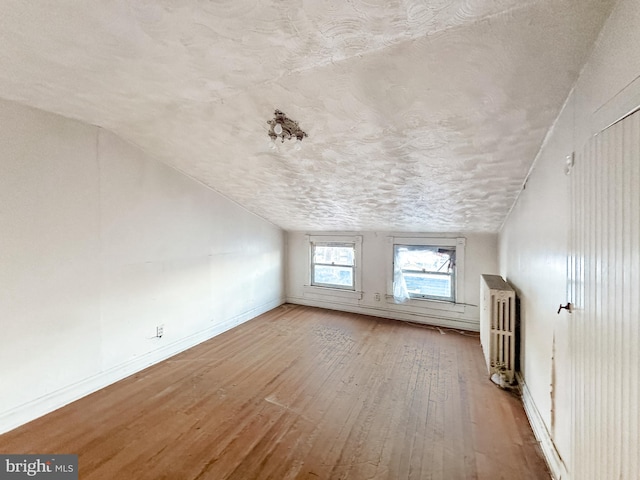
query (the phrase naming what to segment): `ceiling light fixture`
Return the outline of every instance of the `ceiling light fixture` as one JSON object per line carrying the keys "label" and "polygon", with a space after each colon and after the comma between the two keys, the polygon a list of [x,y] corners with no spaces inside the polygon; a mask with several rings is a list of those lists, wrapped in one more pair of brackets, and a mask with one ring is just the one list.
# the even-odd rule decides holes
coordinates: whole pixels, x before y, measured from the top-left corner
{"label": "ceiling light fixture", "polygon": [[298,122],[295,121],[289,118],[280,110],[275,110],[274,117],[272,120],[268,120],[267,122],[270,126],[268,134],[271,139],[272,148],[275,148],[275,140],[280,137],[283,144],[286,139],[296,138],[296,150],[300,150],[302,139],[308,135],[304,131],[300,129]]}

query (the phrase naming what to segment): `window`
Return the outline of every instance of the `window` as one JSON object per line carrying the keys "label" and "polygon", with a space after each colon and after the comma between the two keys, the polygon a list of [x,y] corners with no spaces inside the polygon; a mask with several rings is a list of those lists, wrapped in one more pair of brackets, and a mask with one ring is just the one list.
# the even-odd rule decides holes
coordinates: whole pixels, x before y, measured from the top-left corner
{"label": "window", "polygon": [[401,277],[394,281],[404,281],[409,298],[417,298],[441,300],[455,302],[455,247],[444,247],[424,245],[394,245],[394,259],[396,270]]}
{"label": "window", "polygon": [[321,242],[312,242],[311,245],[312,250],[311,255],[311,285],[355,290],[355,243]]}
{"label": "window", "polygon": [[307,235],[309,250],[307,285],[304,286],[305,294],[312,298],[321,295],[353,300],[358,300],[362,298],[361,286],[362,276],[361,262],[362,236],[352,235]]}
{"label": "window", "polygon": [[409,308],[427,306],[431,308],[459,311],[464,308],[465,297],[464,290],[464,278],[465,238],[437,236],[429,237],[417,237],[389,237],[389,256],[391,269],[388,273],[387,294],[392,297],[395,304],[403,304]]}

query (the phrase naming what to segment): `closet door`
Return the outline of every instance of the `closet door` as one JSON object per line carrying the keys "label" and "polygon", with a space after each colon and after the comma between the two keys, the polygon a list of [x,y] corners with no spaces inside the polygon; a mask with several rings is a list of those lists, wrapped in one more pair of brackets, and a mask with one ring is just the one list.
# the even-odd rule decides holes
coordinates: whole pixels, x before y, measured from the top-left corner
{"label": "closet door", "polygon": [[572,314],[568,316],[570,339],[572,418],[572,457],[569,469],[571,478],[583,480],[618,479],[636,479],[640,468],[639,458],[640,402],[640,226],[640,112],[629,116],[592,138],[576,158],[571,174],[571,204],[569,283],[570,300],[574,307]]}

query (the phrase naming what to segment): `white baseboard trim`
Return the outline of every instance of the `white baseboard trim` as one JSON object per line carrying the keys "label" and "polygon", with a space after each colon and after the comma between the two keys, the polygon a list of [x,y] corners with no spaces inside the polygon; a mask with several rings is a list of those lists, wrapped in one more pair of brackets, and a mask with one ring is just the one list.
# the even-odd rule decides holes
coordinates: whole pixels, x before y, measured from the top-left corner
{"label": "white baseboard trim", "polygon": [[195,333],[172,343],[158,348],[141,356],[95,374],[78,382],[63,387],[55,391],[10,410],[0,413],[0,434],[5,433],[62,407],[131,375],[195,346],[283,304],[285,299],[279,299],[249,310],[206,329]]}
{"label": "white baseboard trim", "polygon": [[401,312],[388,309],[363,306],[351,303],[341,302],[334,299],[327,301],[305,298],[307,297],[294,297],[288,296],[287,303],[323,308],[379,317],[412,322],[461,330],[479,332],[479,320],[450,318],[429,314],[422,314],[414,312]]}
{"label": "white baseboard trim", "polygon": [[530,391],[519,371],[516,376],[521,389],[524,408],[535,436],[541,448],[543,454],[548,465],[554,480],[569,480],[570,478],[565,465],[558,452],[540,413],[536,406]]}

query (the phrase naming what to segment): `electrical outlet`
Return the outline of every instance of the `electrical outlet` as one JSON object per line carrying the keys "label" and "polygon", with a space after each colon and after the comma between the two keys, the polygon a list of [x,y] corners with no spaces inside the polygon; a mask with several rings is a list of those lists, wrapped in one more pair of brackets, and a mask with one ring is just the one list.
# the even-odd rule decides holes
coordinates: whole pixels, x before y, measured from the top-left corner
{"label": "electrical outlet", "polygon": [[164,332],[164,325],[160,325],[156,327],[156,337],[160,338],[163,336]]}
{"label": "electrical outlet", "polygon": [[381,299],[380,295],[379,293],[375,293],[374,296],[375,301],[380,301]]}

